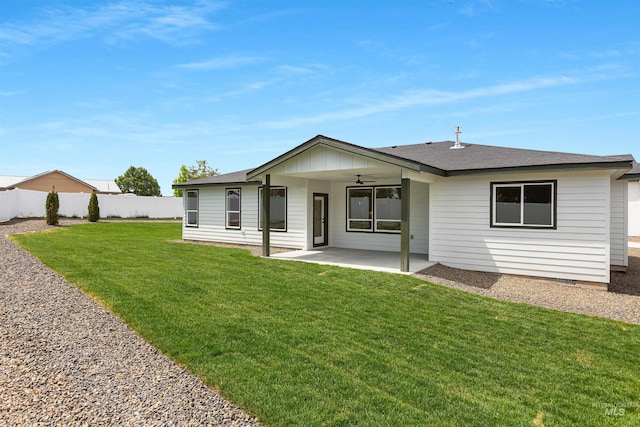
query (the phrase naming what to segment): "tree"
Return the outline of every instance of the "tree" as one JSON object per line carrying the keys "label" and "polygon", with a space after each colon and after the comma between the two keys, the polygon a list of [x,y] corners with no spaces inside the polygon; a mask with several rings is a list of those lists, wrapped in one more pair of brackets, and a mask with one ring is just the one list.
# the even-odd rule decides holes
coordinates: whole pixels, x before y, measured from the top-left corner
{"label": "tree", "polygon": [[[217,169],[213,169],[207,164],[207,160],[196,160],[196,164],[188,167],[183,164],[181,165],[178,177],[174,179],[173,184],[177,184],[197,179],[205,178],[211,176],[217,175],[218,173]],[[174,189],[174,195],[177,197],[182,197],[182,190],[178,189]]]}
{"label": "tree", "polygon": [[[180,168],[179,174],[177,178],[173,180],[173,184],[176,184],[186,182],[190,180],[189,176],[189,172],[187,166],[183,164],[182,164]],[[180,189],[174,189],[173,192],[175,197],[182,197],[183,191]]]}
{"label": "tree", "polygon": [[59,214],[58,216],[59,208],[59,200],[58,195],[54,188],[49,192],[47,196],[45,205],[46,215],[46,223],[49,225],[57,225],[59,221]]}
{"label": "tree", "polygon": [[130,166],[128,170],[122,175],[115,179],[116,183],[124,193],[133,193],[139,196],[161,196],[160,186],[157,181],[145,168]]}
{"label": "tree", "polygon": [[88,220],[91,222],[97,222],[99,219],[100,215],[97,195],[96,194],[95,192],[92,192],[89,203],[88,208]]}

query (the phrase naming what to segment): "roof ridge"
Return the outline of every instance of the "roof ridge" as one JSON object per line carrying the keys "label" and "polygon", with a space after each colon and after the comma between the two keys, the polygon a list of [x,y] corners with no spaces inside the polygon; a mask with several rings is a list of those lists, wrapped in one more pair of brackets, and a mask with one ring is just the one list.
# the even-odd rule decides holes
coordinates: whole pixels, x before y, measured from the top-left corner
{"label": "roof ridge", "polygon": [[[542,153],[557,154],[580,156],[588,156],[602,158],[610,158],[624,156],[630,156],[630,153],[618,154],[610,154],[604,155],[580,153],[564,151],[548,150],[543,150],[528,148],[511,147],[505,146],[481,144],[464,141],[459,141],[466,146],[485,147],[485,148],[500,149],[514,151],[522,151]],[[414,147],[426,145],[431,145],[449,143],[454,144],[456,141],[448,140],[443,141],[429,141],[420,143],[408,144],[400,144],[389,146],[371,148],[375,150],[379,150],[402,147]]]}

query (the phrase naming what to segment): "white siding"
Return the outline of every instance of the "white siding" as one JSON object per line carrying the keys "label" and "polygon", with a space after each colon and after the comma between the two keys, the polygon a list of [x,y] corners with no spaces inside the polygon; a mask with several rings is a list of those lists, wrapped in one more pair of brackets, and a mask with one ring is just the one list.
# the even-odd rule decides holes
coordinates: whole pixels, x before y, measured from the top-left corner
{"label": "white siding", "polygon": [[628,207],[627,201],[628,191],[628,185],[626,181],[622,181],[612,180],[611,185],[611,200],[610,213],[611,221],[611,234],[610,238],[611,250],[611,265],[624,266],[628,266],[628,256],[627,220],[626,216]]}
{"label": "white siding", "polygon": [[291,248],[302,249],[306,248],[307,232],[306,224],[307,200],[307,193],[306,180],[287,178],[273,177],[271,186],[287,186],[287,232],[272,231],[270,239],[271,245]]}
{"label": "white siding", "polygon": [[[440,178],[430,186],[430,208],[429,259],[453,267],[483,271],[599,282],[609,282],[609,216],[610,176],[602,172],[581,173],[563,172],[558,173],[502,174],[482,176]],[[490,182],[544,180],[557,180],[557,229],[536,229],[490,228]]]}
{"label": "white siding", "polygon": [[[199,222],[198,227],[187,227],[183,225],[183,239],[254,245],[262,245],[262,232],[258,226],[259,213],[258,208],[259,187],[255,185],[235,186],[226,186],[199,187]],[[305,218],[306,208],[306,188],[300,186],[299,180],[273,179],[271,186],[287,186],[287,228],[285,232],[271,231],[270,241],[272,246],[296,248],[305,248],[306,228]],[[241,188],[241,230],[225,228],[225,188]]]}
{"label": "white siding", "polygon": [[[241,186],[241,230],[225,229],[225,191],[227,187],[221,186],[203,187],[199,188],[198,227],[186,227],[183,223],[183,239],[257,245],[261,245],[261,235],[257,229],[258,190],[257,186]],[[227,188],[239,188],[236,186],[230,186]]]}
{"label": "white siding", "polygon": [[[400,252],[400,234],[390,233],[352,232],[346,231],[346,190],[347,186],[343,183],[333,183],[330,199],[330,232],[330,243],[332,247]],[[429,200],[429,186],[423,183],[411,182],[410,234],[414,236],[410,243],[410,252],[415,253],[421,253],[426,254],[428,250],[429,234],[428,222]],[[400,185],[400,180],[392,181],[384,181],[380,180],[374,184],[375,186],[386,185]]]}
{"label": "white siding", "polygon": [[629,202],[628,217],[628,236],[640,236],[640,181],[630,181],[628,184],[628,198]]}

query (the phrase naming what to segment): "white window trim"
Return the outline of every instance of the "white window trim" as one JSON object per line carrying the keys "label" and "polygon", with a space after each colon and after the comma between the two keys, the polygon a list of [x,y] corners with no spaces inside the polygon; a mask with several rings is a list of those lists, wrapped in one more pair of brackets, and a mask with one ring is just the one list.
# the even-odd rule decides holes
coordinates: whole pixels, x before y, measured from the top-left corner
{"label": "white window trim", "polygon": [[[242,188],[226,188],[225,191],[225,227],[228,229],[241,229],[242,221],[241,214]],[[229,192],[236,192],[237,190],[239,198],[238,201],[238,211],[230,210],[229,205]],[[233,213],[238,214],[238,226],[230,225],[229,215]]]}
{"label": "white window trim", "polygon": [[[547,229],[556,229],[556,181],[524,181],[522,182],[504,182],[506,183],[494,182],[491,183],[491,209],[492,213],[491,218],[491,227],[518,228]],[[530,185],[547,185],[551,186],[551,224],[528,224],[524,223],[524,210],[525,202],[524,191],[525,187]],[[496,221],[497,213],[497,187],[503,188],[506,187],[515,187],[520,188],[520,223],[500,223]]]}
{"label": "white window trim", "polygon": [[[199,227],[199,190],[187,190],[184,192],[185,198],[185,227]],[[189,205],[189,193],[193,193],[197,196],[195,198],[196,200],[196,209],[188,209]],[[189,213],[193,213],[194,211],[196,220],[195,223],[189,223]]]}

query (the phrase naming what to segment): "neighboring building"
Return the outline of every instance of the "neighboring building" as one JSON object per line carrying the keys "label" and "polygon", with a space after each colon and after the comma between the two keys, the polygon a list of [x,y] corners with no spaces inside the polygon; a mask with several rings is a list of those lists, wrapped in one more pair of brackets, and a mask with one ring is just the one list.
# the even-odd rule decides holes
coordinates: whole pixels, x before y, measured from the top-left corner
{"label": "neighboring building", "polygon": [[505,148],[448,141],[371,149],[319,135],[255,169],[215,176],[173,185],[184,191],[185,212],[182,233],[184,239],[262,245],[264,255],[269,256],[269,245],[301,249],[330,247],[397,252],[400,270],[409,271],[409,253],[424,254],[429,260],[464,269],[583,281],[609,283],[611,265],[627,266],[628,184],[624,175],[632,169],[633,155],[597,156]]}
{"label": "neighboring building", "polygon": [[42,173],[31,177],[17,176],[0,176],[0,191],[9,190],[16,188],[28,190],[41,191],[49,192],[54,188],[56,192],[73,193],[88,193],[95,192],[101,194],[119,194],[123,193],[113,180],[82,180],[74,177],[62,171],[55,170]]}
{"label": "neighboring building", "polygon": [[640,237],[640,163],[634,162],[634,166],[632,170],[625,174],[625,178],[629,180],[628,189],[629,210],[628,213],[628,235],[631,236]]}

